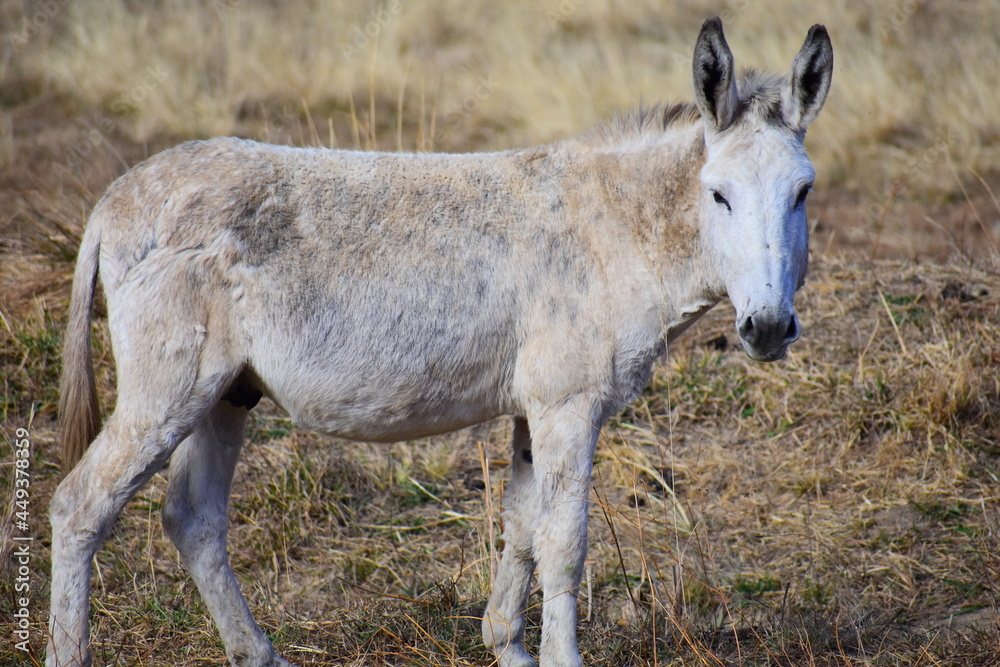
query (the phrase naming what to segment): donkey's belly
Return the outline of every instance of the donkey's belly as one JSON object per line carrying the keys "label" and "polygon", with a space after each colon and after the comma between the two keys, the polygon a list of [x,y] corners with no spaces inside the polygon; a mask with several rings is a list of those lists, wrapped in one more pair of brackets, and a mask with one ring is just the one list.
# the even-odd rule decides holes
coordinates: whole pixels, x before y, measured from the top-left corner
{"label": "donkey's belly", "polygon": [[335,337],[321,330],[274,333],[286,344],[268,350],[256,344],[249,363],[268,394],[288,411],[297,424],[350,439],[374,441],[396,441],[447,432],[518,410],[510,392],[515,357],[513,341],[506,334],[482,328],[459,332],[425,331],[412,327],[387,330],[380,327],[362,327],[355,331],[340,330]]}
{"label": "donkey's belly", "polygon": [[426,404],[359,405],[341,402],[306,406],[304,410],[289,409],[290,414],[295,422],[307,428],[348,439],[375,442],[396,442],[449,432],[505,414],[494,405],[461,403],[454,402],[431,406]]}
{"label": "donkey's belly", "polygon": [[287,410],[295,422],[305,427],[350,439],[387,442],[411,439],[450,431],[487,420],[511,410],[500,390],[485,386],[457,388],[422,378],[399,377],[387,378],[373,374],[368,379],[350,373],[345,375],[332,375],[325,381],[310,380],[299,383],[280,382],[267,384],[272,397]]}

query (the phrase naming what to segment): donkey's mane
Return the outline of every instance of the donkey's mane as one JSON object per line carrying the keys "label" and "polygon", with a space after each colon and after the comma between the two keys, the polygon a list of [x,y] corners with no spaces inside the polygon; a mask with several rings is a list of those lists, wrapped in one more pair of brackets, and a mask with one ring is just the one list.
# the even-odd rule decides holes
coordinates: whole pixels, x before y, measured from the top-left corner
{"label": "donkey's mane", "polygon": [[[618,114],[580,136],[579,141],[585,146],[598,147],[628,143],[645,143],[659,139],[670,128],[693,124],[701,119],[701,115],[695,103],[687,102],[670,104],[658,102],[650,106],[643,105]],[[748,115],[765,122],[783,124],[781,112],[781,89],[786,77],[761,72],[755,69],[743,69],[738,77],[739,105],[735,123]]]}

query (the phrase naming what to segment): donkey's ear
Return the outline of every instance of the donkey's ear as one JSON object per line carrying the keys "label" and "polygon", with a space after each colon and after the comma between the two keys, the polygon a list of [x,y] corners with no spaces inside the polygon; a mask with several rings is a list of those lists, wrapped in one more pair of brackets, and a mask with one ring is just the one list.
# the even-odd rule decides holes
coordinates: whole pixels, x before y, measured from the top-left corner
{"label": "donkey's ear", "polygon": [[810,30],[800,51],[794,59],[788,80],[782,92],[782,114],[787,125],[797,131],[802,131],[815,120],[825,101],[831,84],[833,69],[833,48],[827,31],[823,25],[814,25]]}
{"label": "donkey's ear", "polygon": [[735,79],[733,55],[724,37],[722,22],[718,17],[705,20],[695,46],[693,61],[693,78],[696,105],[709,126],[717,130],[725,129],[732,123],[737,114],[738,96]]}

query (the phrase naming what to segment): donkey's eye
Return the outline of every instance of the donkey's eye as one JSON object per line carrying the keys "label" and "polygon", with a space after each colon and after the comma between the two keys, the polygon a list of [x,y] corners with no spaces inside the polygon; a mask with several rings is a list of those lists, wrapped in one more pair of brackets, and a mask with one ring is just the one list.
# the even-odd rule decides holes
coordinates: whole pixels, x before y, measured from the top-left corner
{"label": "donkey's eye", "polygon": [[729,202],[717,191],[712,191],[713,197],[715,202],[725,206],[727,210],[731,212],[732,208]]}
{"label": "donkey's eye", "polygon": [[812,184],[809,184],[802,187],[798,194],[795,204],[795,208],[798,208],[803,205],[808,195],[812,188]]}

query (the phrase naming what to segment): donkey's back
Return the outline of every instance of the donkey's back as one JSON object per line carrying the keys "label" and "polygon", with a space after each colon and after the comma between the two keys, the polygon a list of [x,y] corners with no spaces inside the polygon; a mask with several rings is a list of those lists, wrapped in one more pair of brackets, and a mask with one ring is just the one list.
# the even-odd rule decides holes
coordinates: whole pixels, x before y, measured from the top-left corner
{"label": "donkey's back", "polygon": [[[177,319],[169,344],[184,347],[189,340],[225,338],[216,344],[232,363],[228,372],[218,367],[202,389],[209,396],[229,381],[273,396],[301,423],[349,438],[392,441],[446,431],[517,410],[512,388],[518,352],[529,329],[549,326],[562,309],[582,309],[591,280],[589,248],[579,244],[582,234],[558,214],[561,195],[538,184],[559,172],[558,158],[543,150],[466,156],[380,154],[276,147],[231,138],[185,144],[148,160],[115,183],[95,211],[88,234],[101,234],[101,270],[109,305],[115,350],[129,351],[164,336],[162,317]],[[146,364],[136,357],[120,364],[124,374],[135,368],[136,384],[145,382]]]}

